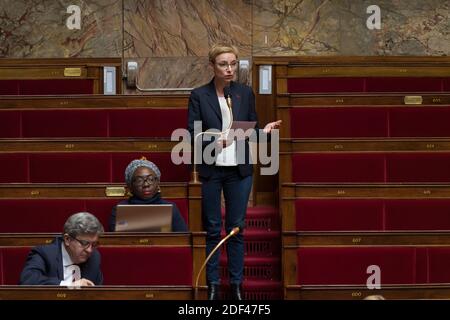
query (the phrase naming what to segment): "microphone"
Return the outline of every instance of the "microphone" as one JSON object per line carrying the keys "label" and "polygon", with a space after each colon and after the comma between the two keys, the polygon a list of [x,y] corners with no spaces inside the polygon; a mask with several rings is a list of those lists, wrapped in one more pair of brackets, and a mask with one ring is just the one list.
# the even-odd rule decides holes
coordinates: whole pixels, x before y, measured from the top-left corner
{"label": "microphone", "polygon": [[234,120],[233,121],[232,103],[231,87],[229,85],[223,88],[224,96],[225,99],[227,104],[230,117],[230,122],[226,130],[228,132],[232,125]]}
{"label": "microphone", "polygon": [[226,88],[225,86],[223,90],[224,92],[224,97],[226,101],[228,108],[230,109],[232,108],[231,91],[230,86],[226,86]]}

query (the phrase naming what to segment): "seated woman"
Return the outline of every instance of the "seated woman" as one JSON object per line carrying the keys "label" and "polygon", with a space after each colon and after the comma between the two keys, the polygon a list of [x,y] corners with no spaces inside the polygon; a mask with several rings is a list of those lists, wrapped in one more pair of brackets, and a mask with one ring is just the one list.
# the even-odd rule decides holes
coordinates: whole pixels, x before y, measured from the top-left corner
{"label": "seated woman", "polygon": [[[188,228],[175,203],[162,199],[159,185],[161,174],[159,169],[153,162],[146,160],[144,156],[143,158],[131,161],[125,171],[125,181],[132,195],[129,199],[120,201],[118,204],[134,204],[139,205],[168,204],[172,204],[172,232],[187,232]],[[115,231],[116,227],[116,205],[112,210],[111,216],[109,222],[109,231]]]}

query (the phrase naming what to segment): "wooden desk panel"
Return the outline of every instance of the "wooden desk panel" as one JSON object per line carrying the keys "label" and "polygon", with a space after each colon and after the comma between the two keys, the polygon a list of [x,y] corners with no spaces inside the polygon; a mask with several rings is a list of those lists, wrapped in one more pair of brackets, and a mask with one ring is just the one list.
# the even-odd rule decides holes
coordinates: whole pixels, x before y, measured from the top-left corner
{"label": "wooden desk panel", "polygon": [[285,299],[294,300],[360,300],[370,295],[382,295],[386,300],[399,299],[450,299],[450,284],[437,284],[435,285],[406,285],[384,286],[380,289],[375,289],[371,290],[364,286],[339,286],[335,285],[323,286],[307,286],[291,285],[286,287],[284,297]]}
{"label": "wooden desk panel", "polygon": [[[0,300],[192,300],[196,298],[194,288],[190,286],[108,286],[86,287],[78,289],[70,289],[66,287],[45,286],[0,286]],[[198,292],[197,299],[205,299],[207,294],[204,286]]]}

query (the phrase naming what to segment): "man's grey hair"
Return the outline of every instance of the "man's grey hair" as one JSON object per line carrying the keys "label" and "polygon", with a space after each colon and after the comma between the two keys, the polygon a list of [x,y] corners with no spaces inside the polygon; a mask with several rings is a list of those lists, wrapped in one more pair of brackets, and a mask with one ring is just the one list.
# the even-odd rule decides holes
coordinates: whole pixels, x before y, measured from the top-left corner
{"label": "man's grey hair", "polygon": [[102,225],[96,217],[90,213],[86,212],[80,212],[72,215],[68,218],[64,225],[64,234],[68,234],[69,236],[74,237],[84,234],[95,234],[99,235],[103,233],[104,229]]}

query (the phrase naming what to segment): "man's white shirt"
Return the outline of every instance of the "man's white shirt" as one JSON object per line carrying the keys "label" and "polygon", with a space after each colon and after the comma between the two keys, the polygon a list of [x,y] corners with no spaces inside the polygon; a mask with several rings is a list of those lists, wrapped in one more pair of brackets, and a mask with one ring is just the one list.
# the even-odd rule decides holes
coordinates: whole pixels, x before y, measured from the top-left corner
{"label": "man's white shirt", "polygon": [[63,266],[64,276],[64,280],[60,282],[60,286],[72,286],[74,282],[80,279],[81,279],[81,271],[79,266],[74,264],[63,243],[62,242],[61,246],[62,254]]}

